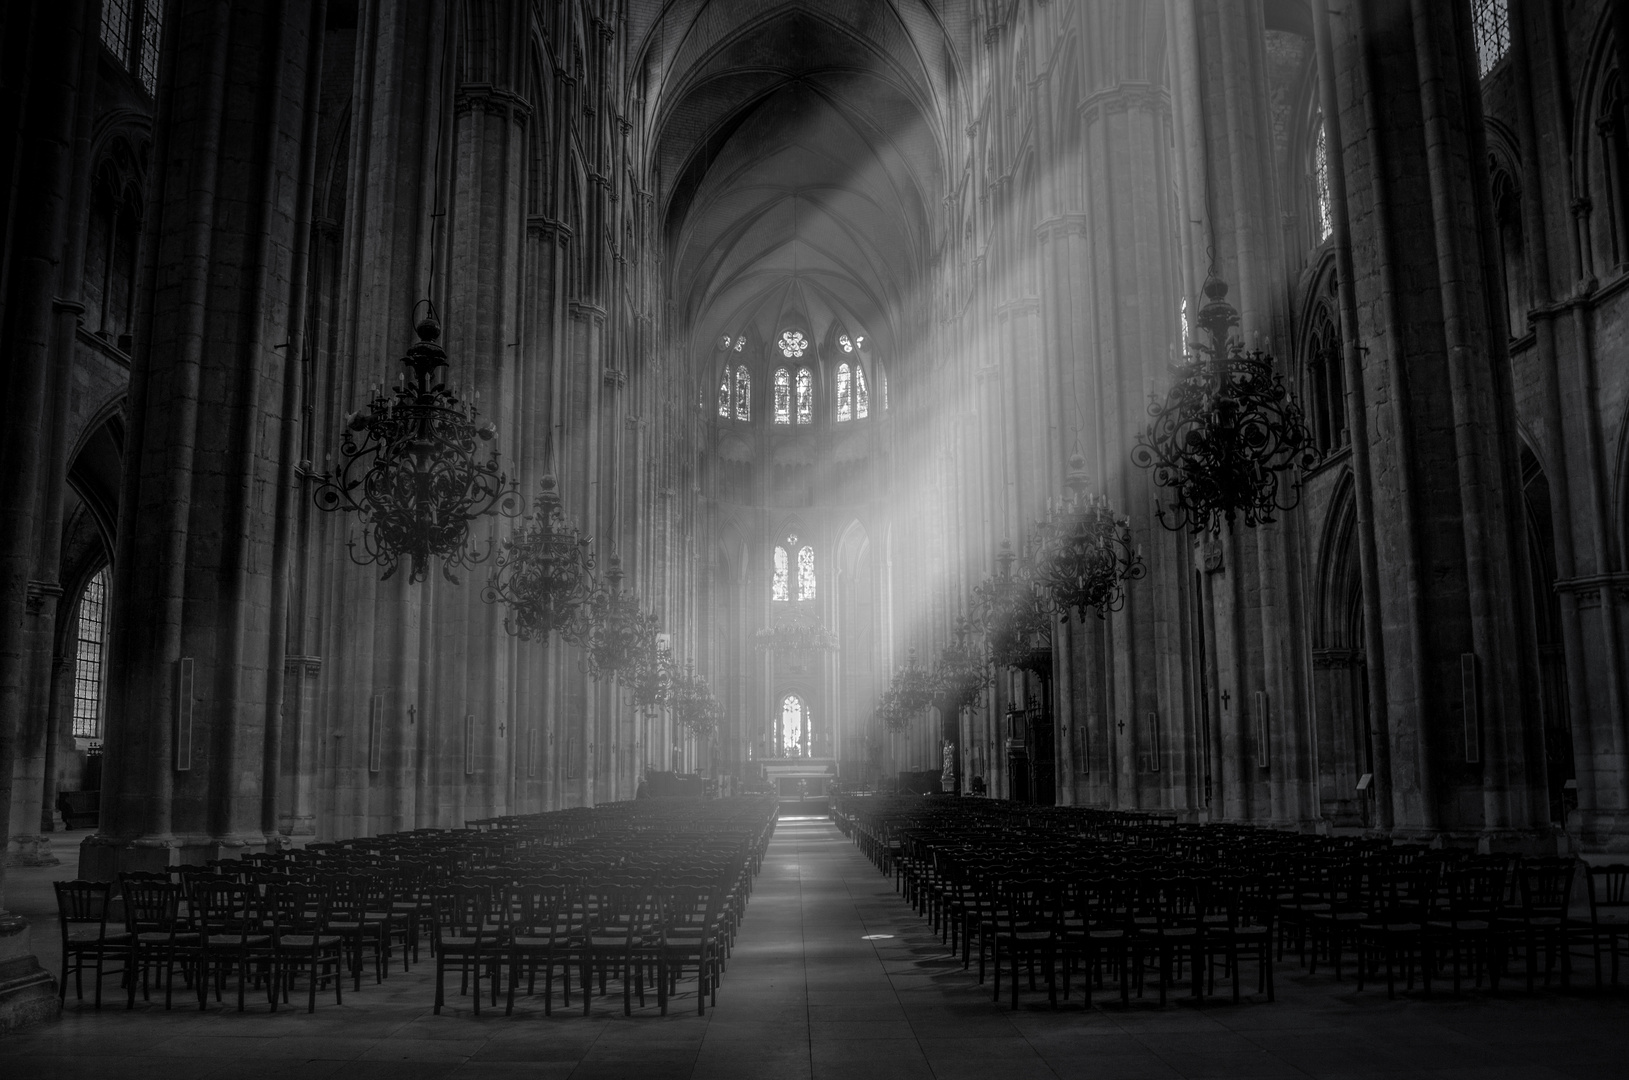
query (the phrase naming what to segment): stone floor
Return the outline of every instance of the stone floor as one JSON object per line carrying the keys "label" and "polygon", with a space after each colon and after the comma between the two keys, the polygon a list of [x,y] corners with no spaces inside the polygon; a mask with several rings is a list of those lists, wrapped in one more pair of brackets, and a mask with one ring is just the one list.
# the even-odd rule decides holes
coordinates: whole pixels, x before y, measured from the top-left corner
{"label": "stone floor", "polygon": [[[1052,1012],[1038,993],[1012,1012],[965,973],[869,863],[825,820],[786,820],[778,829],[715,1009],[697,1018],[693,994],[681,996],[664,1019],[652,1005],[625,1019],[618,994],[595,999],[593,1014],[542,1015],[540,1003],[473,1017],[466,998],[440,1016],[431,1015],[432,969],[427,962],[309,1015],[299,1010],[163,1010],[161,1004],[95,1011],[70,999],[61,1023],[0,1039],[0,1077],[16,1080],[167,1078],[421,1080],[466,1076],[635,1080],[830,1077],[845,1080],[993,1080],[1211,1077],[1412,1078],[1629,1078],[1629,992],[1604,997],[1557,992],[1388,1001],[1383,989],[1356,993],[1352,983],[1307,976],[1291,961],[1279,966],[1279,1000],[1158,1007],[1153,998],[1122,1011],[1111,993]],[[72,864],[50,870],[22,871],[13,880],[14,904],[37,903]],[[47,917],[35,925],[54,934]]]}

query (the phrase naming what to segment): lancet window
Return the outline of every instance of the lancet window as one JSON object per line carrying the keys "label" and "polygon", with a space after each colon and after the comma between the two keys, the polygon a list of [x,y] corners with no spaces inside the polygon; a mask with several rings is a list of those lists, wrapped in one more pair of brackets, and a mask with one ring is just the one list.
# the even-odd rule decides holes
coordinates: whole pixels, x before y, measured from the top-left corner
{"label": "lancet window", "polygon": [[100,738],[104,680],[108,570],[104,566],[87,583],[80,596],[77,617],[77,632],[72,731],[73,737]]}
{"label": "lancet window", "polygon": [[797,552],[798,571],[797,582],[797,600],[802,601],[810,601],[816,598],[816,578],[814,554],[812,547],[804,544]]}
{"label": "lancet window", "polygon": [[773,569],[771,589],[773,602],[788,602],[790,598],[790,581],[788,552],[784,546],[776,545],[773,554]]}
{"label": "lancet window", "polygon": [[813,377],[811,369],[805,367],[798,370],[796,378],[796,420],[798,424],[810,424],[813,418]]}
{"label": "lancet window", "polygon": [[779,744],[778,751],[782,757],[796,757],[803,756],[805,733],[806,710],[800,697],[795,694],[788,694],[782,699],[779,729]]}
{"label": "lancet window", "polygon": [[751,378],[748,368],[744,365],[736,367],[734,383],[734,415],[737,420],[750,421]]}
{"label": "lancet window", "polygon": [[1478,56],[1480,76],[1486,77],[1508,51],[1510,44],[1510,28],[1508,8],[1508,0],[1471,0],[1473,38]]}
{"label": "lancet window", "polygon": [[773,423],[778,424],[791,424],[791,375],[785,367],[776,370],[773,377]]}
{"label": "lancet window", "polygon": [[1333,226],[1332,205],[1325,125],[1320,117],[1314,137],[1313,168],[1313,180],[1317,233],[1317,240],[1320,244],[1330,236]]}

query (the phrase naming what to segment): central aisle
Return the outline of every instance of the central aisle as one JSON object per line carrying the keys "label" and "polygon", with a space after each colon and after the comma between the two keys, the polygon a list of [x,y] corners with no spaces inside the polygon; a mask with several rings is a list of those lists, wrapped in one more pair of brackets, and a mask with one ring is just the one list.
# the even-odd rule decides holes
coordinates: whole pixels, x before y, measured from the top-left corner
{"label": "central aisle", "polygon": [[[814,1076],[858,1080],[906,1078],[1056,1078],[1004,1008],[969,990],[970,977],[881,875],[828,819],[783,819],[778,825],[696,1062],[694,1077],[752,1077],[758,1080]],[[1078,1012],[1071,1018],[1077,1028],[1085,1018]]]}

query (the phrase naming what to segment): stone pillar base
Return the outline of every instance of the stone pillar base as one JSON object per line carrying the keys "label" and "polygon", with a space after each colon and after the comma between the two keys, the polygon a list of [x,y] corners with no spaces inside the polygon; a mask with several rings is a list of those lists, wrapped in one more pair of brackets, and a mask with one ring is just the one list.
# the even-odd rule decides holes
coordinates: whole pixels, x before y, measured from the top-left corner
{"label": "stone pillar base", "polygon": [[17,834],[9,838],[5,857],[7,866],[18,866],[39,867],[60,865],[60,860],[52,851],[52,841],[50,835],[32,834]]}
{"label": "stone pillar base", "polygon": [[1580,809],[1572,812],[1569,816],[1567,831],[1576,841],[1580,850],[1586,853],[1615,854],[1629,853],[1629,810],[1619,809]]}
{"label": "stone pillar base", "polygon": [[0,914],[0,1036],[26,1026],[56,1020],[60,1017],[57,980],[40,965],[32,951],[29,923],[18,916]]}
{"label": "stone pillar base", "polygon": [[158,835],[133,838],[118,838],[95,834],[81,842],[80,877],[85,880],[111,881],[124,872],[160,872],[172,865],[204,863],[209,860],[237,858],[250,853],[276,850],[265,836],[214,837],[191,835]]}

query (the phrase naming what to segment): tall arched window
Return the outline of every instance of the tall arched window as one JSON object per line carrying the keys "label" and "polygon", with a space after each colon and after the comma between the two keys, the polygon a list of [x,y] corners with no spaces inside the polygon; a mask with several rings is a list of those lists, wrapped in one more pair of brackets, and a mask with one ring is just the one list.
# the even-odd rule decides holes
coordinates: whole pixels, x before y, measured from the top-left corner
{"label": "tall arched window", "polygon": [[135,293],[137,249],[141,218],[140,165],[136,151],[125,140],[117,139],[95,174],[82,275],[82,291],[86,309],[83,318],[85,328],[124,351],[130,352]]}
{"label": "tall arched window", "polygon": [[750,374],[745,364],[736,368],[735,376],[734,412],[736,420],[750,421],[750,401],[751,385]]}
{"label": "tall arched window", "polygon": [[814,554],[811,546],[803,545],[797,552],[798,571],[797,586],[797,600],[808,601],[815,599],[816,591],[816,580]]}
{"label": "tall arched window", "polygon": [[95,739],[101,737],[102,704],[104,695],[104,663],[105,655],[108,570],[104,566],[87,583],[80,596],[77,615],[77,633],[72,732],[74,737]]}
{"label": "tall arched window", "polygon": [[869,409],[869,390],[863,368],[856,363],[854,370],[854,414],[856,419],[864,419],[868,417]]}
{"label": "tall arched window", "polygon": [[772,601],[785,602],[790,600],[789,560],[787,550],[784,546],[777,545],[773,550]]}
{"label": "tall arched window", "polygon": [[773,376],[773,423],[778,424],[791,424],[791,375],[785,367],[776,370]]}
{"label": "tall arched window", "polygon": [[731,414],[731,402],[732,401],[730,370],[726,365],[721,376],[718,394],[718,415],[723,418],[729,418]]}
{"label": "tall arched window", "polygon": [[836,422],[847,422],[853,417],[853,409],[851,397],[852,383],[851,370],[849,364],[845,362],[839,365],[836,374],[836,401],[835,418]]}
{"label": "tall arched window", "polygon": [[1508,51],[1510,43],[1510,30],[1508,8],[1508,0],[1471,0],[1473,37],[1478,56],[1480,76],[1486,77]]}
{"label": "tall arched window", "polygon": [[1511,174],[1503,168],[1497,168],[1492,177],[1493,208],[1499,239],[1499,252],[1504,278],[1508,331],[1512,338],[1521,336],[1527,329],[1527,315],[1530,301],[1520,192]]}
{"label": "tall arched window", "polygon": [[1314,138],[1312,170],[1317,231],[1316,239],[1319,244],[1328,239],[1332,231],[1332,207],[1325,124],[1319,116]]}
{"label": "tall arched window", "polygon": [[795,694],[789,694],[782,698],[779,730],[778,751],[782,757],[795,757],[804,756],[804,752],[808,714],[800,697]]}
{"label": "tall arched window", "polygon": [[806,367],[799,369],[796,379],[796,415],[798,424],[807,424],[812,422],[813,400],[812,371]]}
{"label": "tall arched window", "polygon": [[159,47],[161,40],[163,0],[103,0],[101,34],[102,43],[117,59],[120,65],[137,76],[148,95],[156,92]]}
{"label": "tall arched window", "polygon": [[1341,337],[1331,301],[1326,300],[1319,303],[1307,341],[1305,360],[1308,404],[1314,441],[1320,451],[1327,453],[1350,442],[1345,403],[1345,387]]}

